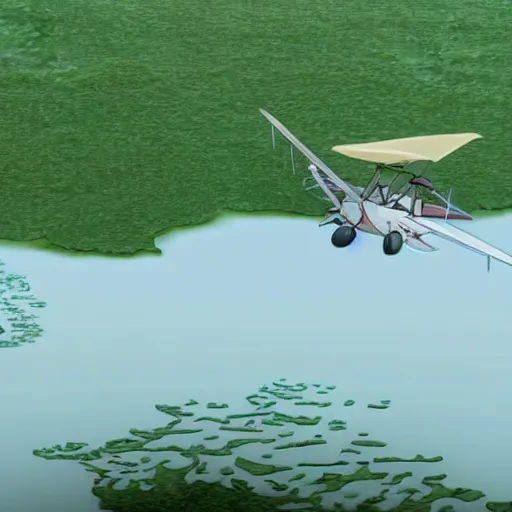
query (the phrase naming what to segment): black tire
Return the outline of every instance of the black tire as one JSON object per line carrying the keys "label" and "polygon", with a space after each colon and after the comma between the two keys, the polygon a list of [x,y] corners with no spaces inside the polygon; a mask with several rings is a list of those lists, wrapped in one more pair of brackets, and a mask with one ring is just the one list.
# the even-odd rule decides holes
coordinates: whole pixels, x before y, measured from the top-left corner
{"label": "black tire", "polygon": [[386,255],[395,255],[399,253],[403,245],[403,238],[401,234],[397,231],[393,231],[385,235],[383,243],[383,250]]}
{"label": "black tire", "polygon": [[331,242],[335,247],[342,248],[346,247],[351,244],[356,237],[357,232],[353,227],[344,225],[340,227],[335,230],[331,238]]}

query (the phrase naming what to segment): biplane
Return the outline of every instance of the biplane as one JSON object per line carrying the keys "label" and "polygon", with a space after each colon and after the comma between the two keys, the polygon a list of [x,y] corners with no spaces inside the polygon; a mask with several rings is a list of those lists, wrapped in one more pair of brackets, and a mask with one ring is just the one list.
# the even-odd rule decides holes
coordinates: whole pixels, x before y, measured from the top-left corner
{"label": "biplane", "polygon": [[[374,173],[366,187],[355,186],[343,180],[303,144],[281,123],[265,110],[260,109],[261,114],[271,123],[273,144],[275,148],[275,128],[290,143],[292,164],[295,173],[294,147],[309,161],[308,170],[310,174],[303,182],[305,190],[320,189],[323,198],[332,203],[320,225],[337,224],[330,240],[335,247],[347,247],[354,241],[359,231],[383,237],[383,252],[387,255],[395,255],[400,252],[404,244],[415,251],[430,252],[439,250],[427,242],[423,237],[433,234],[487,257],[487,268],[489,272],[491,259],[495,259],[512,266],[512,256],[496,248],[447,221],[454,220],[473,220],[470,215],[451,203],[451,189],[446,197],[439,192],[425,175],[433,163],[437,162],[471,141],[481,138],[479,134],[471,133],[432,135],[358,144],[336,145],[331,150],[347,157],[371,163],[375,166]],[[425,202],[424,195],[435,197],[440,204]]]}

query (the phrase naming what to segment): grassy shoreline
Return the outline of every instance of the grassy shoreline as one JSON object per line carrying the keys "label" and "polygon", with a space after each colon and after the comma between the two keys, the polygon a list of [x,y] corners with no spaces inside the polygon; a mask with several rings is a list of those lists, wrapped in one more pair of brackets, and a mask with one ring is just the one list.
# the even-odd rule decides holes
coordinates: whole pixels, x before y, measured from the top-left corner
{"label": "grassy shoreline", "polygon": [[512,75],[508,49],[512,44],[509,5],[499,2],[437,0],[411,8],[406,0],[369,6],[361,0],[346,5],[330,0],[315,3],[299,0],[291,10],[287,4],[270,1],[223,0],[208,5],[198,0],[101,1],[5,0],[0,8],[0,84],[2,92],[0,143],[2,150],[2,201],[0,205],[0,238],[18,240],[48,239],[50,243],[71,249],[111,253],[154,251],[154,237],[170,229],[211,220],[223,207],[239,211],[291,211],[321,216],[325,204],[303,192],[299,180],[291,174],[289,152],[281,142],[273,153],[268,125],[257,110],[261,107],[271,111],[334,170],[354,184],[366,180],[369,173],[359,162],[348,161],[328,150],[334,145],[427,134],[476,131],[484,137],[434,166],[432,178],[441,192],[453,187],[457,195],[454,200],[464,211],[510,207],[512,184],[507,152],[512,113],[507,91]]}
{"label": "grassy shoreline", "polygon": [[[45,239],[29,240],[23,241],[0,239],[0,248],[5,247],[18,247],[31,250],[38,250],[60,254],[65,256],[82,258],[87,257],[122,259],[126,259],[156,257],[163,255],[162,251],[157,247],[153,249],[144,249],[126,254],[115,254],[96,251],[88,251],[69,249],[52,243]],[[199,224],[174,227],[163,231],[155,236],[155,243],[159,238],[170,237],[180,233],[201,228],[212,227],[216,224],[228,219],[239,218],[271,218],[308,219],[314,221],[319,221],[324,217],[320,216],[306,215],[299,213],[273,211],[251,212],[238,212],[231,210],[223,210],[212,219]],[[503,210],[484,210],[473,212],[472,214],[475,220],[491,219],[495,217],[512,213],[512,209],[505,209]]]}
{"label": "grassy shoreline", "polygon": [[[122,259],[162,256],[163,254],[159,248],[138,250],[132,253],[124,254],[115,254],[103,252],[68,249],[52,243],[45,239],[29,240],[23,241],[2,239],[0,242],[0,247],[6,247],[13,246],[46,251],[73,257],[96,257]],[[155,241],[164,237],[169,237],[182,232],[208,227],[212,227],[217,223],[221,222],[227,219],[238,218],[248,218],[261,217],[268,218],[277,217],[293,219],[300,218],[320,221],[322,216],[314,216],[297,213],[268,211],[262,212],[238,212],[230,210],[223,210],[212,219],[199,224],[176,227],[165,230],[155,236]],[[488,219],[494,217],[511,213],[512,209],[503,210],[481,211],[472,214],[475,220]]]}

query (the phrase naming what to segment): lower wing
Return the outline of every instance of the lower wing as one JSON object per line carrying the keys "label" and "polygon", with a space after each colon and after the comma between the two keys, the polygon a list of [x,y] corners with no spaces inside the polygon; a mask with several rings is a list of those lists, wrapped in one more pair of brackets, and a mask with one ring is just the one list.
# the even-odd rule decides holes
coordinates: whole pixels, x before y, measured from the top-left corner
{"label": "lower wing", "polygon": [[438,249],[432,246],[423,240],[420,236],[414,235],[410,235],[405,238],[405,242],[409,248],[415,251],[420,252],[434,252],[438,250]]}
{"label": "lower wing", "polygon": [[407,229],[413,230],[418,229],[421,234],[434,234],[449,241],[457,244],[465,248],[497,260],[512,266],[512,256],[483,241],[467,232],[456,227],[450,224],[440,224],[424,218],[418,218],[414,219],[410,217],[406,217],[400,221]]}

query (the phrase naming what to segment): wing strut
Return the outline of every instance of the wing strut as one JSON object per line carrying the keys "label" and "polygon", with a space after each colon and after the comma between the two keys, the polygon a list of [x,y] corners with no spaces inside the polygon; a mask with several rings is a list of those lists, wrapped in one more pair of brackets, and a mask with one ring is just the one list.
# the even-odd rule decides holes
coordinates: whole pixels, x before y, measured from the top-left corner
{"label": "wing strut", "polygon": [[449,213],[451,206],[451,202],[452,188],[450,188],[447,198],[447,207],[445,213],[445,222],[448,218]]}
{"label": "wing strut", "polygon": [[340,178],[322,161],[296,138],[289,130],[270,114],[261,108],[260,113],[269,121],[271,125],[279,131],[288,142],[292,145],[308,159],[310,163],[314,165],[319,170],[336,186],[345,193],[346,197],[355,202],[361,202],[361,197],[359,191],[353,186]]}

